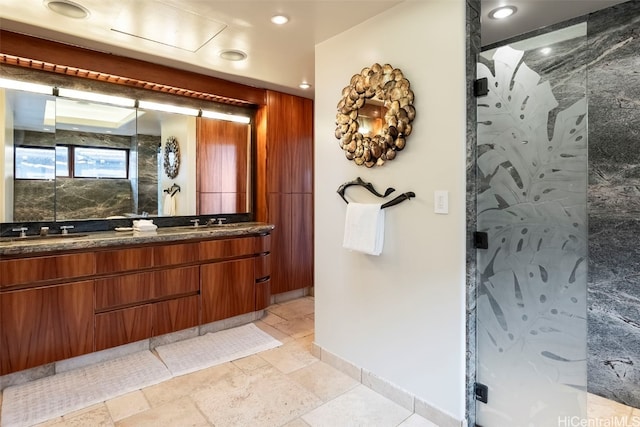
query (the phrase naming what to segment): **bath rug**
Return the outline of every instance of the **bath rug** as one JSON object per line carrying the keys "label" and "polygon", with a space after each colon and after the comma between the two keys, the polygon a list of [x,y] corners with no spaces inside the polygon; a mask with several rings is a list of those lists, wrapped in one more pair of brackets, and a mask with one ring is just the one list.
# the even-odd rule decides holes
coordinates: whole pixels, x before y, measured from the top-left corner
{"label": "bath rug", "polygon": [[162,362],[149,351],[144,351],[32,381],[27,383],[6,388],[3,393],[1,427],[14,427],[31,426],[142,388],[156,384],[171,378],[171,374]]}
{"label": "bath rug", "polygon": [[174,376],[179,376],[231,361],[282,345],[282,343],[252,324],[242,326],[213,333],[209,333],[201,336],[157,347],[156,352]]}

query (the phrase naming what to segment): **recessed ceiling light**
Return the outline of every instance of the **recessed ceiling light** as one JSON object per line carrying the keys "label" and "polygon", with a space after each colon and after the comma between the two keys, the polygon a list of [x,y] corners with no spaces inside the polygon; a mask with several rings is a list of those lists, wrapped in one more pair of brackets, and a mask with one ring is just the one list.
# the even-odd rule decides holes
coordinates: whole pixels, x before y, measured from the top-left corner
{"label": "recessed ceiling light", "polygon": [[90,14],[89,10],[81,5],[76,3],[69,0],[44,0],[44,4],[51,10],[54,12],[67,17],[77,19],[82,19],[87,18]]}
{"label": "recessed ceiling light", "polygon": [[308,89],[312,86],[309,83],[305,82],[304,82],[299,85],[299,87],[302,89]]}
{"label": "recessed ceiling light", "polygon": [[287,16],[283,15],[275,15],[271,18],[271,22],[277,25],[282,25],[286,24],[289,20],[289,18]]}
{"label": "recessed ceiling light", "polygon": [[491,10],[493,11],[490,11],[488,16],[493,19],[503,19],[508,17],[511,16],[517,12],[517,8],[514,6],[504,6]]}
{"label": "recessed ceiling light", "polygon": [[233,61],[239,61],[243,60],[247,58],[247,54],[244,52],[239,50],[229,49],[230,50],[225,50],[221,52],[220,52],[219,56],[224,59],[226,60]]}

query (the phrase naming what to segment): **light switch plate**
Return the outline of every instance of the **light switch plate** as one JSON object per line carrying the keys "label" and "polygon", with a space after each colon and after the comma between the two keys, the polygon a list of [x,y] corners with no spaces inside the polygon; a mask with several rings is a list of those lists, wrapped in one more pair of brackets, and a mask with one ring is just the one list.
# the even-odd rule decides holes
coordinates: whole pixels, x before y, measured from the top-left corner
{"label": "light switch plate", "polygon": [[444,190],[439,190],[434,192],[434,212],[437,214],[449,214],[449,198],[448,191]]}

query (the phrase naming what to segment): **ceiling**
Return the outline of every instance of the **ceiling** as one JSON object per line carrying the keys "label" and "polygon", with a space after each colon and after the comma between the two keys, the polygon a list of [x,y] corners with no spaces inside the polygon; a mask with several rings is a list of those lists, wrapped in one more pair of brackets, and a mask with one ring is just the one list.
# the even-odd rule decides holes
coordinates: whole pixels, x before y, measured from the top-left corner
{"label": "ceiling", "polygon": [[[196,72],[262,88],[267,88],[313,98],[314,70],[314,46],[399,4],[402,0],[113,0],[72,0],[90,11],[86,19],[70,18],[53,12],[45,4],[50,0],[0,0],[0,28],[26,34]],[[602,0],[482,0],[482,43],[486,45],[542,27],[588,13],[624,1]],[[487,18],[487,12],[499,5],[508,3],[517,6],[518,12],[508,20],[500,21]],[[247,59],[235,62],[220,58],[220,52],[229,48],[247,53]],[[274,14],[284,14],[291,20],[279,27],[269,21]],[[306,90],[298,88],[303,81],[312,85]],[[403,0],[410,1],[457,1],[451,0]]]}

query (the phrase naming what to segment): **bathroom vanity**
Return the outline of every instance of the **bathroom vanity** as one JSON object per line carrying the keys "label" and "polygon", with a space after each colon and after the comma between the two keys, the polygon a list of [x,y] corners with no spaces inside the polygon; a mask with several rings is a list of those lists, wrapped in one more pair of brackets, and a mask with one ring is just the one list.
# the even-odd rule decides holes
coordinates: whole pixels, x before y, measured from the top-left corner
{"label": "bathroom vanity", "polygon": [[268,306],[270,299],[270,245],[272,224],[250,222],[206,227],[166,227],[151,233],[120,232],[112,231],[46,239],[17,239],[0,241],[0,376],[64,359],[194,327],[248,313],[259,312]]}

